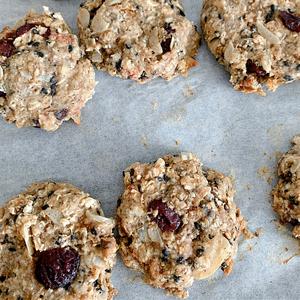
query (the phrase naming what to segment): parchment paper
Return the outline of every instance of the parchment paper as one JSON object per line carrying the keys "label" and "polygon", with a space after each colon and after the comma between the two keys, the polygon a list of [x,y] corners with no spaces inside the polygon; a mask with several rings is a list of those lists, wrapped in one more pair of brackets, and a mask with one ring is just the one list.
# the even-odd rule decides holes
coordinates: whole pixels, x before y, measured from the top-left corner
{"label": "parchment paper", "polygon": [[[206,166],[212,167],[235,177],[237,193],[235,200],[248,221],[251,230],[261,229],[262,233],[259,238],[243,242],[239,250],[233,272],[230,276],[224,277],[220,271],[211,279],[195,283],[190,290],[190,300],[205,299],[299,299],[299,277],[300,257],[295,257],[287,263],[287,259],[298,252],[298,244],[284,227],[279,230],[270,203],[270,192],[273,187],[277,153],[288,150],[290,140],[295,134],[300,133],[300,82],[279,88],[276,93],[269,93],[267,97],[245,95],[234,91],[228,81],[229,76],[208,51],[203,41],[198,58],[201,64],[192,70],[188,78],[180,78],[167,82],[159,79],[144,85],[111,77],[103,72],[97,72],[98,83],[94,98],[88,103],[82,114],[82,124],[77,126],[71,122],[65,123],[55,134],[32,128],[19,129],[0,120],[0,203],[24,190],[32,182],[50,179],[69,182],[88,192],[94,197],[101,199],[106,216],[114,216],[117,198],[122,191],[122,169],[136,161],[151,161],[170,152],[190,151],[199,155]],[[0,0],[0,25],[12,24],[30,9],[41,10],[42,4],[61,12],[72,28],[76,31],[76,15],[80,1],[22,0]],[[119,258],[113,273],[113,282],[119,293],[116,299],[136,300],[143,299],[174,299],[165,295],[163,291],[149,287],[142,282],[138,273],[126,269]],[[196,0],[185,0],[186,15],[198,25],[202,1]]]}

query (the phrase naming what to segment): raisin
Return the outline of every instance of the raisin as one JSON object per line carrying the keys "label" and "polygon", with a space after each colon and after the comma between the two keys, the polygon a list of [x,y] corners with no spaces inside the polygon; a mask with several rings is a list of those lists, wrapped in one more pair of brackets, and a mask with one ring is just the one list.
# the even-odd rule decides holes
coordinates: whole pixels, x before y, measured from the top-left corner
{"label": "raisin", "polygon": [[180,276],[174,275],[173,274],[173,278],[176,283],[178,283],[180,280]]}
{"label": "raisin", "polygon": [[169,231],[173,232],[179,228],[181,224],[181,220],[178,214],[167,206],[167,204],[163,202],[160,198],[159,200],[154,200],[148,204],[148,210],[149,212],[157,210],[158,212],[157,216],[151,216],[152,220],[156,222],[158,226],[163,232],[165,231]]}
{"label": "raisin", "polygon": [[29,31],[36,26],[38,25],[33,23],[31,24],[27,23],[19,27],[16,31],[16,37],[18,37],[24,34]]}
{"label": "raisin", "polygon": [[253,73],[260,77],[263,77],[267,75],[267,73],[263,68],[263,67],[256,65],[252,60],[248,59],[246,65],[247,73],[249,74],[253,74]]}
{"label": "raisin", "polygon": [[56,289],[67,286],[73,282],[77,274],[79,268],[80,262],[80,257],[78,253],[75,249],[68,247],[62,248],[54,248],[43,251],[37,254],[38,258],[37,259],[35,273],[37,280],[47,288]]}
{"label": "raisin", "polygon": [[164,26],[164,28],[168,34],[173,33],[177,32],[176,31],[176,30],[172,28],[171,23],[165,23]]}
{"label": "raisin", "polygon": [[281,11],[280,10],[279,15],[285,27],[294,32],[300,33],[300,17],[285,11]]}
{"label": "raisin", "polygon": [[0,97],[5,98],[6,97],[6,93],[2,91],[0,91]]}
{"label": "raisin", "polygon": [[107,273],[111,273],[113,271],[110,269],[105,269],[106,274]]}
{"label": "raisin", "polygon": [[61,121],[62,120],[66,117],[68,113],[68,109],[65,108],[61,110],[54,113],[55,116],[57,120]]}
{"label": "raisin", "polygon": [[14,45],[12,40],[8,40],[5,39],[1,40],[0,41],[0,55],[2,56],[9,57],[14,53],[15,49]]}
{"label": "raisin", "polygon": [[71,53],[73,51],[74,47],[70,44],[68,46],[68,52]]}
{"label": "raisin", "polygon": [[171,51],[171,45],[172,37],[171,37],[169,38],[168,38],[165,40],[161,42],[161,46],[163,51],[163,55],[164,54]]}
{"label": "raisin", "polygon": [[6,276],[0,275],[0,282],[4,282],[6,280]]}

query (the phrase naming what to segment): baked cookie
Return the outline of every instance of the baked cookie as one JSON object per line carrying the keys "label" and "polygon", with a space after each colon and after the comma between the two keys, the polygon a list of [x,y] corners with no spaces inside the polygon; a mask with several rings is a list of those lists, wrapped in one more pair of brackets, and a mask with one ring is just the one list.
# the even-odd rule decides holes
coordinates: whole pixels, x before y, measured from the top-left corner
{"label": "baked cookie", "polygon": [[45,12],[41,14],[31,12],[16,24],[14,28],[5,27],[0,34],[0,113],[9,123],[15,123],[17,127],[34,126],[50,131],[56,130],[65,120],[73,119],[78,125],[80,122],[80,111],[93,94],[95,85],[95,76],[93,67],[89,60],[83,57],[83,53],[79,47],[77,37],[71,33],[70,29],[59,13],[52,13],[45,7]]}
{"label": "baked cookie", "polygon": [[256,93],[266,95],[263,89],[264,83],[270,90],[274,91],[279,85],[300,79],[300,2],[290,0],[256,0],[250,1],[228,0],[205,0],[202,12],[201,21],[204,37],[211,51],[216,58],[218,62],[224,65],[231,75],[230,80],[235,89],[247,93]]}
{"label": "baked cookie", "polygon": [[213,170],[203,170],[200,162],[197,157],[189,153],[173,156],[169,155],[149,164],[135,163],[125,170],[124,175],[125,190],[118,203],[117,216],[117,224],[120,236],[120,249],[125,265],[144,273],[144,281],[155,287],[163,288],[170,294],[183,298],[188,296],[186,288],[192,285],[194,279],[202,279],[210,277],[220,266],[225,273],[230,273],[233,265],[233,258],[236,253],[238,245],[238,239],[245,226],[245,222],[233,200],[234,192],[231,179]]}
{"label": "baked cookie", "polygon": [[112,75],[127,79],[132,79],[142,83],[150,80],[156,77],[160,77],[169,80],[179,75],[187,75],[188,70],[197,64],[193,57],[197,54],[200,38],[193,23],[186,18],[183,9],[178,0],[94,0],[88,0],[80,6],[78,17],[78,23],[80,40],[88,56],[97,68],[106,71]]}
{"label": "baked cookie", "polygon": [[64,299],[96,299],[107,300],[112,299],[116,292],[110,281],[111,271],[115,263],[115,257],[117,246],[112,231],[115,225],[113,220],[104,217],[99,202],[72,185],[63,183],[46,182],[34,184],[23,193],[8,202],[4,207],[0,208],[0,298],[5,300],[18,299],[30,300],[35,299],[45,299],[49,300]]}
{"label": "baked cookie", "polygon": [[283,155],[278,164],[278,182],[276,186],[273,191],[273,208],[279,216],[280,220],[284,223],[288,223],[292,225],[293,229],[292,233],[295,238],[300,238],[300,167],[300,136],[296,136],[292,141],[293,145],[291,149],[287,153]]}

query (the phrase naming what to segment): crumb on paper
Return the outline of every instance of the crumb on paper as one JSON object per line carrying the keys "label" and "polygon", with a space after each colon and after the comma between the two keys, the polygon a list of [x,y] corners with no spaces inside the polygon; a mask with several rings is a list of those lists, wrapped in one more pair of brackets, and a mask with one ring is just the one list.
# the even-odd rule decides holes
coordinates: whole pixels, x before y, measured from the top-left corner
{"label": "crumb on paper", "polygon": [[246,188],[248,191],[251,190],[251,185],[250,184],[246,184]]}
{"label": "crumb on paper", "polygon": [[182,142],[178,139],[176,139],[175,142],[176,146],[179,146],[181,143]]}
{"label": "crumb on paper", "polygon": [[247,226],[243,231],[243,235],[245,239],[246,240],[247,240],[260,237],[262,235],[263,231],[263,229],[261,227],[256,229],[253,233]]}
{"label": "crumb on paper", "polygon": [[143,135],[140,140],[141,144],[146,148],[148,148],[148,140],[146,136],[144,135]]}
{"label": "crumb on paper", "polygon": [[195,94],[193,89],[192,86],[188,85],[186,86],[185,87],[183,91],[183,95],[188,98],[189,97],[195,96],[193,95]]}
{"label": "crumb on paper", "polygon": [[268,167],[264,166],[260,168],[257,172],[260,177],[266,181],[267,181],[268,184],[272,184],[274,177],[271,172],[271,171]]}
{"label": "crumb on paper", "polygon": [[255,238],[256,237],[260,237],[263,233],[263,229],[261,226],[259,229],[258,227],[254,233]]}
{"label": "crumb on paper", "polygon": [[159,106],[159,102],[157,100],[153,100],[152,102],[151,100],[152,110],[155,111],[157,110]]}
{"label": "crumb on paper", "polygon": [[294,254],[286,259],[285,258],[282,262],[281,260],[281,264],[288,264],[294,257],[299,256],[299,253],[294,253]]}

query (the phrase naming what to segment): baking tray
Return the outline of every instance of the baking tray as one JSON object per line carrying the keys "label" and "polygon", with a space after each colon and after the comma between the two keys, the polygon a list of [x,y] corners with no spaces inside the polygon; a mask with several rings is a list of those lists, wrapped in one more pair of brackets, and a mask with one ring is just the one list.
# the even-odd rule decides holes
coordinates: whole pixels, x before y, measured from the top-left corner
{"label": "baking tray", "polygon": [[[278,225],[270,204],[270,192],[273,186],[278,155],[288,149],[290,140],[295,134],[300,133],[300,82],[281,87],[274,93],[269,93],[266,97],[242,94],[233,90],[229,82],[229,76],[209,52],[203,41],[198,57],[199,66],[191,70],[189,77],[175,79],[169,82],[158,79],[144,85],[112,77],[102,72],[97,72],[97,86],[95,95],[82,111],[82,124],[78,126],[71,122],[65,123],[58,131],[51,133],[32,128],[18,129],[0,119],[0,199],[1,203],[24,190],[32,182],[50,179],[69,182],[88,192],[94,197],[101,199],[106,216],[114,216],[117,200],[122,191],[122,169],[136,161],[149,162],[167,153],[177,153],[181,151],[190,151],[196,153],[208,167],[215,168],[234,177],[237,191],[235,200],[247,220],[252,231],[259,229],[260,237],[242,242],[240,247],[232,274],[225,278],[221,271],[208,280],[196,281],[190,291],[190,300],[204,299],[297,299],[300,280],[299,272],[300,258],[292,256],[298,253],[298,243],[284,227]],[[76,16],[80,1],[22,0],[0,0],[1,28],[7,24],[12,25],[30,9],[41,11],[44,4],[53,10],[60,11],[71,26],[76,32]],[[119,258],[111,279],[120,293],[115,299],[158,299],[172,299],[161,290],[152,288],[143,283],[139,274],[125,268]],[[187,16],[198,25],[202,2],[198,0],[185,0],[184,4]]]}

